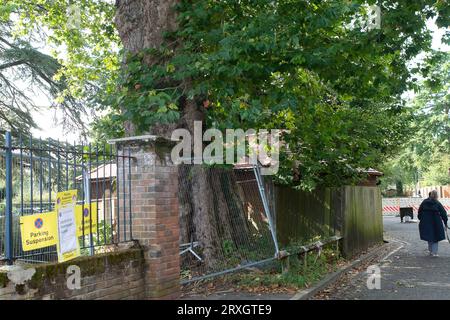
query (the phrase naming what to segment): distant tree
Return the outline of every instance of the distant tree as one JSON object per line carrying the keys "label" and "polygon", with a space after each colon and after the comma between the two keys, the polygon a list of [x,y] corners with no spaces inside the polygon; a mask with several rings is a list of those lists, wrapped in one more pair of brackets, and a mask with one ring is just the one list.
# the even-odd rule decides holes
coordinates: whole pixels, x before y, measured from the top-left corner
{"label": "distant tree", "polygon": [[417,181],[417,169],[414,164],[409,162],[409,159],[399,156],[392,160],[386,162],[380,166],[380,170],[385,174],[381,179],[381,184],[380,186],[383,191],[387,190],[393,187],[397,188],[397,193],[402,193],[404,189],[413,189]]}
{"label": "distant tree", "polygon": [[428,169],[423,175],[422,180],[422,185],[450,185],[450,176],[449,172],[450,164],[450,156],[447,154],[440,154],[437,159],[436,157],[431,159]]}
{"label": "distant tree", "polygon": [[418,117],[418,133],[427,136],[426,140],[430,142],[434,145],[432,149],[443,153],[450,153],[450,52],[441,52],[437,51],[432,53],[422,69],[422,73],[425,77],[418,89],[418,95],[415,101]]}
{"label": "distant tree", "polygon": [[[82,115],[97,108],[101,103],[103,96],[107,91],[108,77],[112,75],[111,70],[117,68],[118,54],[117,48],[113,50],[105,43],[97,39],[109,37],[99,30],[104,26],[100,17],[94,13],[95,9],[84,7],[82,12],[90,14],[91,23],[88,32],[92,36],[88,36],[83,28],[86,19],[78,21],[75,12],[70,12],[68,1],[35,1],[5,0],[0,5],[0,129],[8,129],[21,132],[27,132],[36,125],[32,113],[44,106],[33,98],[46,96],[51,103],[50,107],[59,108],[63,113],[62,122],[67,126],[74,126],[85,129],[85,122],[80,121]],[[99,6],[112,7],[101,0]],[[110,29],[114,38],[114,30],[111,19]],[[101,10],[101,14],[107,15],[106,10]],[[103,51],[113,54],[106,56]],[[71,18],[74,25],[69,24]]]}
{"label": "distant tree", "polygon": [[409,105],[413,115],[409,124],[410,132],[410,137],[399,151],[397,156],[384,166],[388,169],[384,180],[389,181],[393,179],[401,180],[404,185],[414,185],[417,181],[411,181],[412,176],[417,178],[422,185],[443,185],[450,184],[450,177],[449,173],[450,159],[450,52],[430,52],[428,57],[417,71],[420,72],[422,80],[416,84],[416,95]]}
{"label": "distant tree", "polygon": [[0,126],[3,130],[7,128],[12,130],[25,132],[31,127],[37,127],[32,117],[32,111],[38,108],[32,97],[36,90],[47,94],[54,95],[60,90],[58,84],[52,79],[59,67],[58,63],[54,58],[42,53],[31,46],[29,42],[13,38],[10,31],[10,24],[4,21],[0,26]]}

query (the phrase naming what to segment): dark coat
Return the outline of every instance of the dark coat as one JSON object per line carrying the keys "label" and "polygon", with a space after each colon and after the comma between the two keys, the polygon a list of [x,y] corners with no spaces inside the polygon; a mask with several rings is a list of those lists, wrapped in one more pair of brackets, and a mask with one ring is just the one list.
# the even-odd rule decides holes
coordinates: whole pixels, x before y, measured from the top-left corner
{"label": "dark coat", "polygon": [[447,225],[447,220],[448,220],[446,211],[440,202],[434,199],[428,198],[423,201],[420,206],[418,212],[418,218],[420,221],[419,225],[420,239],[423,240],[433,242],[437,242],[445,239],[445,233],[444,229],[443,224]]}

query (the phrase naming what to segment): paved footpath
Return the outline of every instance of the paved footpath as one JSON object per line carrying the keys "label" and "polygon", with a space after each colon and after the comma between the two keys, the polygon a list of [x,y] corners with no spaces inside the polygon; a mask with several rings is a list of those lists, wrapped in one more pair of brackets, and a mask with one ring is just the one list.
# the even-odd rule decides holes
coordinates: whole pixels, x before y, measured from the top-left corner
{"label": "paved footpath", "polygon": [[367,274],[364,269],[343,275],[339,281],[317,295],[312,299],[341,299],[360,300],[383,299],[392,300],[415,299],[450,299],[450,245],[447,240],[439,242],[439,257],[431,257],[426,255],[425,251],[427,244],[419,239],[418,223],[400,223],[400,217],[384,217],[384,223],[385,239],[392,244],[391,249],[375,261],[371,261],[371,264],[377,264],[381,270],[381,289],[368,290],[367,285]]}

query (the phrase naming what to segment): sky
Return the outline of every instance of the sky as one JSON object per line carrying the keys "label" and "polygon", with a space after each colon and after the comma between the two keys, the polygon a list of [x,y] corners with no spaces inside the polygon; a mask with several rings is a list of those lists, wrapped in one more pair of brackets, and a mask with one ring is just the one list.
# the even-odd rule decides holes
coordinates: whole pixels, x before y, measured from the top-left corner
{"label": "sky", "polygon": [[[72,129],[68,130],[64,129],[62,123],[61,125],[61,120],[63,117],[61,110],[57,110],[54,108],[43,107],[42,110],[33,112],[33,118],[40,128],[41,129],[33,129],[32,132],[33,136],[37,137],[58,139],[62,141],[66,141],[70,142],[79,141],[80,137],[81,131]],[[46,97],[41,97],[39,101],[42,101],[46,105],[50,104]]]}
{"label": "sky", "polygon": [[[62,141],[67,141],[72,142],[80,140],[81,131],[77,130],[65,130],[61,124],[62,114],[61,110],[49,109],[47,106],[51,104],[45,96],[40,95],[40,96],[35,97],[36,104],[42,106],[42,110],[33,112],[33,117],[40,128],[32,130],[32,134],[36,137],[59,139]],[[445,30],[437,28],[434,20],[429,20],[427,24],[429,29],[433,31],[433,37],[432,48],[436,50],[450,51],[450,46],[442,44],[441,39],[442,35],[445,33]],[[406,92],[403,98],[414,98],[414,93],[412,92]],[[83,120],[87,123],[92,122],[92,118],[87,118]],[[423,59],[423,54],[416,58],[416,62]]]}

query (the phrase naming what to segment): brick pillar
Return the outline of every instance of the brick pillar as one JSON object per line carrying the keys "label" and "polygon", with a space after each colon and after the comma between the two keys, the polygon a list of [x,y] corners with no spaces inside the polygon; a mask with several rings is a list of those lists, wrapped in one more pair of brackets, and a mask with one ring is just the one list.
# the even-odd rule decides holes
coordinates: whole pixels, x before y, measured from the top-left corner
{"label": "brick pillar", "polygon": [[[127,156],[129,148],[131,157],[131,174],[127,175],[126,179],[131,179],[131,198],[133,239],[137,240],[144,249],[145,257],[145,290],[147,299],[175,299],[179,297],[180,291],[179,227],[178,186],[178,168],[171,163],[170,154],[173,143],[159,138],[150,138],[146,140],[128,138],[116,140],[120,152],[124,151]],[[125,181],[127,186],[129,181]]]}

